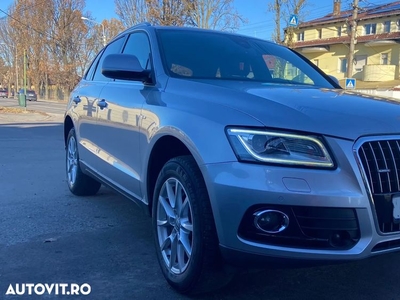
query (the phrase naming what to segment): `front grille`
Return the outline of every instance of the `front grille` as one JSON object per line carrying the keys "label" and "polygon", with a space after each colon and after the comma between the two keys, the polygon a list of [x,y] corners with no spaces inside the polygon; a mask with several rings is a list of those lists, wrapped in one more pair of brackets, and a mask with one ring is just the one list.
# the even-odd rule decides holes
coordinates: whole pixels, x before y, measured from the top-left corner
{"label": "front grille", "polygon": [[372,194],[380,231],[384,233],[396,232],[400,231],[400,225],[393,218],[393,211],[392,196],[400,192],[400,139],[392,139],[390,140],[379,140],[364,142],[358,150],[358,154],[369,186]]}
{"label": "front grille", "polygon": [[392,241],[388,241],[380,243],[373,247],[373,248],[371,251],[372,253],[382,251],[389,250],[397,248],[400,248],[400,240],[394,240]]}

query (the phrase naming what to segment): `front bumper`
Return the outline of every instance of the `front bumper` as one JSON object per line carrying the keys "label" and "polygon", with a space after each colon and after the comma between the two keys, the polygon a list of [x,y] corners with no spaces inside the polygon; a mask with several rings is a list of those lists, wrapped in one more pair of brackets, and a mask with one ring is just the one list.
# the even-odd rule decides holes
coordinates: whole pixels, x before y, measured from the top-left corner
{"label": "front bumper", "polygon": [[[206,165],[202,168],[209,194],[214,215],[220,245],[225,259],[231,262],[240,261],[249,261],[248,257],[260,257],[299,262],[303,261],[312,262],[337,262],[361,259],[382,253],[400,250],[400,232],[394,232],[390,234],[381,234],[377,228],[375,213],[353,151],[353,142],[339,139],[327,138],[329,144],[337,162],[338,168],[334,170],[323,170],[299,168],[293,168],[234,162]],[[307,211],[307,207],[311,210],[317,208],[324,210],[339,210],[354,211],[358,231],[353,245],[345,247],[333,247],[301,243],[287,243],[271,242],[271,239],[255,238],[250,234],[242,234],[243,218],[249,210],[260,207],[285,208],[291,210],[296,207]],[[304,235],[304,231],[298,223],[298,219],[294,218],[291,222],[299,227]],[[312,241],[314,237],[306,234]],[[283,235],[285,231],[275,236]],[[243,257],[239,257],[241,252]]]}

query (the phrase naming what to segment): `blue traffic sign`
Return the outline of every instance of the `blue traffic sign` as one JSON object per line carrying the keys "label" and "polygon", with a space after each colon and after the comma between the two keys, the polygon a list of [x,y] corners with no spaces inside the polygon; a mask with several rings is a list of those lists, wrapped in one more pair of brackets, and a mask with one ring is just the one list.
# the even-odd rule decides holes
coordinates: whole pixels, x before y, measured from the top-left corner
{"label": "blue traffic sign", "polygon": [[291,16],[290,14],[289,22],[289,26],[292,26],[297,27],[298,25],[298,16],[294,14],[292,14]]}
{"label": "blue traffic sign", "polygon": [[345,81],[345,89],[355,89],[356,87],[356,79],[354,78],[346,78]]}

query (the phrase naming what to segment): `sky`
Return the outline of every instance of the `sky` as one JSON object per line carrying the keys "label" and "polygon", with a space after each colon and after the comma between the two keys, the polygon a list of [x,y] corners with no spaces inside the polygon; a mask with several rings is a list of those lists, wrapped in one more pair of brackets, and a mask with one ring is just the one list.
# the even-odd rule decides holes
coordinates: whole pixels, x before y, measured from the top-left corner
{"label": "sky", "polygon": [[[274,17],[272,13],[268,12],[268,3],[273,2],[273,0],[234,0],[234,5],[237,10],[247,21],[238,31],[238,33],[257,37],[270,40],[271,38],[274,27]],[[91,12],[91,14],[96,21],[100,22],[104,19],[117,18],[115,11],[114,0],[86,0],[86,10]],[[333,0],[308,0],[308,5],[305,10],[306,14],[303,21],[305,21],[321,17],[332,12],[333,8]],[[396,0],[360,0],[360,4],[366,5],[390,3]],[[13,0],[0,0],[0,9],[6,10]],[[352,0],[342,0],[342,10],[350,9]],[[0,19],[3,15],[0,11]]]}

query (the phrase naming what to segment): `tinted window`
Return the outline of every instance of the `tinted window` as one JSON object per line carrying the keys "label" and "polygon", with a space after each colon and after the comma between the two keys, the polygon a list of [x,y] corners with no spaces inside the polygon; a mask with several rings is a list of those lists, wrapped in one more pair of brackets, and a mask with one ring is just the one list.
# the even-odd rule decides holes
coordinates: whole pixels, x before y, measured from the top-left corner
{"label": "tinted window", "polygon": [[162,49],[164,64],[171,76],[176,77],[234,80],[259,81],[264,83],[281,84],[295,84],[316,85],[322,87],[333,88],[325,77],[320,74],[310,62],[285,47],[269,42],[242,36],[209,32],[195,32],[191,31],[158,29]]}
{"label": "tinted window", "polygon": [[87,71],[84,77],[84,79],[88,80],[92,80],[95,69],[103,51],[101,51],[96,57],[93,61],[91,65]]}
{"label": "tinted window", "polygon": [[151,69],[150,58],[150,48],[149,41],[147,35],[143,32],[137,32],[139,33],[134,33],[129,36],[127,43],[123,51],[124,54],[128,54],[135,55],[138,59],[143,69]]}
{"label": "tinted window", "polygon": [[95,72],[93,80],[104,81],[108,81],[112,80],[104,76],[101,72],[101,67],[105,57],[110,54],[115,54],[120,53],[124,40],[124,38],[121,38],[117,40],[108,45],[101,56]]}

